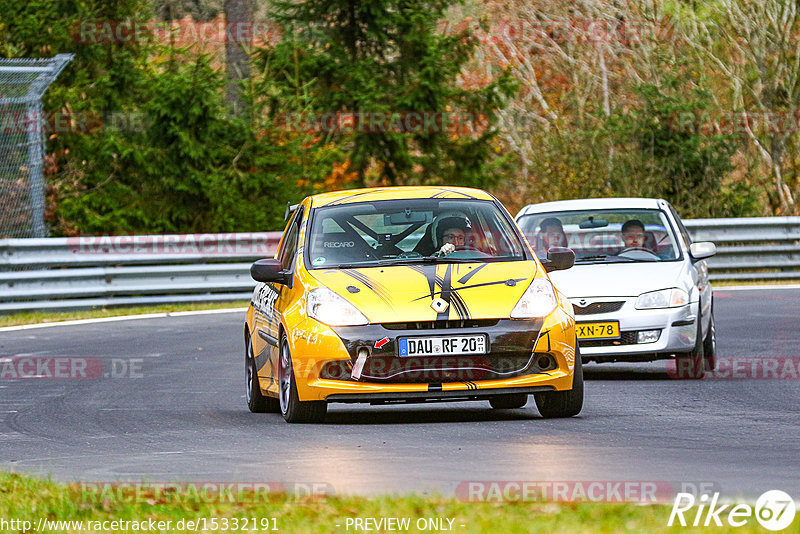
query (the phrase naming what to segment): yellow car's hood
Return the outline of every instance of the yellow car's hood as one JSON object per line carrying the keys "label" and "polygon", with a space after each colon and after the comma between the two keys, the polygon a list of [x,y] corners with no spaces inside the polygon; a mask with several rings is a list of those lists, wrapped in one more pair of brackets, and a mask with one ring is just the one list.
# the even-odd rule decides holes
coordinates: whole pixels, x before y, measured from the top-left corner
{"label": "yellow car's hood", "polygon": [[[536,261],[517,261],[513,262],[454,264],[422,264],[354,269],[318,269],[309,271],[319,283],[331,289],[357,307],[373,323],[386,323],[443,320],[508,318],[511,311],[536,274],[537,266]],[[435,299],[445,300],[447,306],[443,312],[437,312],[431,305]]]}

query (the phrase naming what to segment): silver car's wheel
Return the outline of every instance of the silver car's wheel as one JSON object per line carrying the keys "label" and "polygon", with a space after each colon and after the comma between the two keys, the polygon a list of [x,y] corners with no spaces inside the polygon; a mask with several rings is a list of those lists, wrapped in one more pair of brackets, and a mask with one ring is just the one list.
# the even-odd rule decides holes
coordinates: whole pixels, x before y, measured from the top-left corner
{"label": "silver car's wheel", "polygon": [[709,327],[704,343],[704,356],[706,364],[706,371],[714,371],[716,368],[716,336],[714,314],[713,316],[713,310],[710,317]]}
{"label": "silver car's wheel", "polygon": [[677,354],[675,358],[676,362],[677,372],[676,378],[680,379],[703,379],[706,369],[706,361],[704,347],[704,340],[702,334],[702,317],[698,311],[696,340],[694,349],[688,353]]}

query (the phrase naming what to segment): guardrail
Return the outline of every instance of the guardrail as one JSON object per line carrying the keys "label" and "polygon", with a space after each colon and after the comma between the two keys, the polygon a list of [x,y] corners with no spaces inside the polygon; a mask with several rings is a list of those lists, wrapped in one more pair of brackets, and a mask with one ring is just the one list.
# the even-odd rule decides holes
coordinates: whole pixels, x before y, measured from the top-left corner
{"label": "guardrail", "polygon": [[[280,239],[280,232],[263,233],[98,237],[0,240],[0,313],[36,310],[84,309],[107,306],[242,300],[250,298],[255,284],[249,275],[249,267],[256,259],[273,256]],[[718,253],[708,262],[712,280],[737,280],[742,281],[800,279],[800,217],[773,217],[769,218],[701,219],[684,221],[694,240],[716,242]]]}
{"label": "guardrail", "polygon": [[713,241],[717,246],[717,254],[708,260],[711,280],[723,280],[746,281],[800,279],[800,217],[766,217],[760,218],[710,219],[684,220],[685,225],[695,241]]}
{"label": "guardrail", "polygon": [[151,305],[155,304],[242,300],[250,298],[255,284],[248,273],[252,261],[274,255],[281,236],[280,232],[256,233],[146,236],[130,236],[0,240],[0,313],[36,310],[82,309],[121,305]]}

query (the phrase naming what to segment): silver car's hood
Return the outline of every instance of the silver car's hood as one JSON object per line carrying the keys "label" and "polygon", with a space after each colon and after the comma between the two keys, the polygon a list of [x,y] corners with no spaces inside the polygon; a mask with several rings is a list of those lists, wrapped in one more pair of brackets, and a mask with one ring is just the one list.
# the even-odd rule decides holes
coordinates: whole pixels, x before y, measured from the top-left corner
{"label": "silver car's hood", "polygon": [[693,274],[685,261],[662,262],[664,263],[652,262],[589,264],[577,264],[570,269],[548,273],[556,288],[570,298],[587,297],[635,297],[642,293],[673,287],[679,287],[691,292],[693,281]]}

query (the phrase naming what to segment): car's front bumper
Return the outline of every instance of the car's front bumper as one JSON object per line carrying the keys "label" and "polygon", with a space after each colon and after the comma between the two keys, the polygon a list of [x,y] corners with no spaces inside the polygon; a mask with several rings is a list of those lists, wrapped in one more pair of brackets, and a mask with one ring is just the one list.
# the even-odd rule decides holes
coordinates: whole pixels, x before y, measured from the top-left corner
{"label": "car's front bumper", "polygon": [[[486,399],[494,395],[571,389],[575,363],[574,330],[571,317],[560,309],[545,320],[529,321],[501,320],[491,327],[477,326],[466,328],[428,329],[407,329],[373,324],[360,327],[328,327],[310,319],[305,320],[293,333],[292,353],[298,394],[301,400],[327,400],[331,402],[415,402]],[[448,372],[444,373],[439,365],[426,369],[422,358],[398,358],[397,339],[403,337],[461,335],[484,332],[489,338],[490,353],[478,358],[484,361],[521,361],[527,350],[527,356],[546,355],[555,363],[552,368],[539,372],[527,367],[503,375],[488,368],[479,369],[460,363],[458,357],[448,356],[441,359]],[[360,351],[367,351],[371,359],[387,358],[391,361],[417,366],[409,372],[353,377],[351,373]],[[330,378],[324,371],[331,363],[340,363],[347,373],[339,378]]]}
{"label": "car's front bumper", "polygon": [[[683,307],[645,310],[635,309],[635,298],[610,298],[590,299],[594,302],[626,301],[620,310],[610,313],[575,315],[578,326],[582,323],[619,321],[621,338],[617,340],[602,340],[580,339],[579,344],[584,361],[591,360],[601,361],[614,360],[618,357],[620,361],[635,361],[638,357],[642,359],[650,359],[669,356],[673,354],[691,351],[695,347],[697,332],[698,302],[693,302]],[[639,342],[639,332],[655,331],[659,331],[658,340],[651,342]],[[576,297],[572,303],[582,300]]]}

